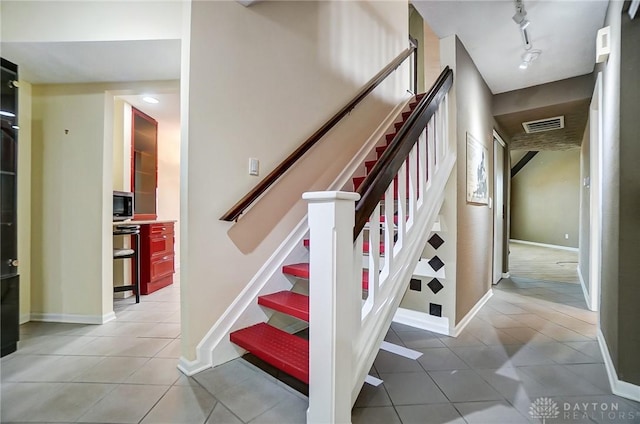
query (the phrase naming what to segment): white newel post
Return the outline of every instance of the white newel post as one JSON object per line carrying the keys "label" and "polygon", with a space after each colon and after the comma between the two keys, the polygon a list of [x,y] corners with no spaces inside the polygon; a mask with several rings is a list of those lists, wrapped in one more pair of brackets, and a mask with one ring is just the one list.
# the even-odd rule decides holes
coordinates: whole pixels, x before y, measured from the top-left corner
{"label": "white newel post", "polygon": [[307,422],[311,424],[351,423],[352,359],[352,348],[357,321],[360,315],[361,281],[354,281],[353,236],[355,202],[361,197],[356,193],[333,191],[304,193],[302,198],[308,201],[308,219],[310,231],[310,266],[309,295],[310,299],[309,408],[307,412]]}

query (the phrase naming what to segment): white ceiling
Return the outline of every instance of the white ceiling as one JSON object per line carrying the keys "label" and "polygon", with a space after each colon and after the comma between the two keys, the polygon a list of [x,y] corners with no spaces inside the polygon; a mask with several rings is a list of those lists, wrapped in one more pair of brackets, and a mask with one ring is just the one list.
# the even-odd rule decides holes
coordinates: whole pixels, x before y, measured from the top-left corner
{"label": "white ceiling", "polygon": [[177,39],[165,40],[78,42],[2,42],[0,46],[2,53],[2,57],[19,65],[20,78],[30,82],[39,84],[48,83],[126,82],[131,81],[174,80],[180,79],[180,55],[181,41]]}
{"label": "white ceiling", "polygon": [[[19,65],[19,74],[20,78],[33,84],[60,83],[130,82],[180,80],[180,54],[181,42],[178,38],[170,40],[147,40],[96,42],[5,42],[1,43],[2,57]],[[169,128],[175,131],[180,126],[180,100],[178,91],[164,88],[160,92],[150,91],[142,93],[118,96],[155,119],[165,128]],[[141,99],[146,95],[151,95],[159,100],[158,104],[147,104]]]}
{"label": "white ceiling", "polygon": [[593,71],[595,63],[595,44],[596,32],[603,24],[609,0],[556,0],[550,1],[524,0],[527,17],[531,23],[528,29],[534,49],[542,50],[542,55],[525,70],[519,68],[524,50],[520,30],[511,18],[515,12],[514,2],[509,0],[484,1],[480,0],[468,1],[452,0],[448,1],[412,0],[413,4],[440,39],[456,33],[465,46],[491,90],[495,94],[586,74]]}

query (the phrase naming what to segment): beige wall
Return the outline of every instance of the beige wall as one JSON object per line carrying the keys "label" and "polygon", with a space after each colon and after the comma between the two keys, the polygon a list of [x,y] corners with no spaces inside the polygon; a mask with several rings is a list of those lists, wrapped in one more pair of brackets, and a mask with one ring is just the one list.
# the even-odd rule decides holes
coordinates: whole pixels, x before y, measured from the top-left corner
{"label": "beige wall", "polygon": [[[494,123],[491,111],[492,94],[460,40],[455,35],[442,40],[440,46],[443,65],[451,65],[454,72],[454,88],[456,109],[455,118],[458,157],[456,169],[457,177],[457,212],[456,303],[455,320],[457,324],[490,289],[492,270],[493,226],[492,210],[486,205],[467,204],[466,199],[466,154],[467,132],[488,149],[489,170],[493,169],[493,133]],[[493,180],[489,177],[490,196],[493,196]]]}
{"label": "beige wall", "polygon": [[619,190],[619,241],[618,306],[617,314],[619,337],[617,350],[618,358],[616,371],[620,380],[636,385],[635,400],[640,399],[640,362],[637,355],[640,350],[640,309],[638,305],[640,298],[640,286],[637,281],[640,270],[640,261],[638,261],[638,246],[640,242],[640,222],[638,218],[639,206],[640,169],[636,160],[640,157],[640,145],[637,140],[640,129],[640,85],[638,81],[640,66],[640,51],[637,44],[640,39],[640,25],[637,17],[632,21],[627,13],[623,13],[621,20],[620,63],[620,98],[619,163],[620,167]]}
{"label": "beige wall", "polygon": [[424,55],[424,61],[425,83],[426,89],[429,89],[433,83],[434,83],[441,72],[440,59],[440,40],[425,20],[424,22],[423,33],[424,41],[423,45]]}
{"label": "beige wall", "polygon": [[[511,238],[514,239],[574,248],[578,248],[580,193],[580,150],[576,149],[564,151],[541,151],[512,179],[511,196]],[[567,233],[569,238],[565,239]]]}
{"label": "beige wall", "polygon": [[619,368],[619,345],[621,338],[619,331],[618,312],[619,304],[619,249],[618,245],[619,235],[619,198],[620,170],[620,61],[621,25],[622,1],[610,1],[604,25],[611,26],[610,39],[611,53],[607,61],[606,66],[602,64],[596,67],[596,72],[602,72],[603,80],[603,145],[608,147],[602,150],[602,163],[603,167],[602,180],[603,189],[601,210],[602,218],[602,238],[601,247],[602,251],[601,282],[600,315],[600,327],[606,341],[614,366]]}
{"label": "beige wall", "polygon": [[585,75],[540,85],[498,94],[493,97],[493,112],[495,116],[511,113],[564,103],[579,100],[590,98],[592,94],[594,81],[592,73]]}
{"label": "beige wall", "polygon": [[175,243],[174,247],[175,255],[175,264],[176,268],[180,268],[180,126],[179,122],[175,123],[167,123],[160,121],[158,127],[158,193],[157,204],[158,208],[157,213],[158,219],[174,220],[179,221],[174,224],[175,237]]}
{"label": "beige wall", "polygon": [[249,176],[247,166],[249,157],[259,158],[262,178],[348,101],[374,75],[408,46],[408,5],[404,2],[364,2],[261,2],[246,8],[235,2],[195,2],[191,4],[190,27],[183,41],[183,89],[183,113],[181,198],[182,236],[181,286],[183,303],[189,306],[182,309],[182,333],[183,355],[187,360],[195,358],[195,347],[279,245],[306,213],[306,205],[301,199],[302,192],[325,189],[381,121],[399,101],[409,87],[408,68],[404,66],[394,73],[359,106],[235,224],[219,221],[219,217],[258,182],[259,178]]}
{"label": "beige wall", "polygon": [[17,234],[20,281],[20,323],[29,321],[31,310],[31,250],[32,246],[31,239],[31,187],[32,177],[31,172],[32,138],[31,131],[32,109],[32,85],[25,81],[20,81],[20,87],[18,93],[19,118],[18,151],[18,169],[17,208],[18,230]]}
{"label": "beige wall", "polygon": [[33,86],[32,239],[32,265],[32,285],[31,296],[32,316],[36,319],[90,322],[98,322],[112,310],[111,300],[104,299],[103,281],[111,281],[111,262],[106,268],[105,233],[110,233],[110,217],[104,214],[110,207],[106,190],[105,177],[111,182],[111,154],[105,155],[105,91],[94,85]]}
{"label": "beige wall", "polygon": [[425,62],[426,64],[425,53],[427,50],[425,45],[424,32],[425,24],[422,17],[416,9],[411,5],[409,8],[409,35],[418,41],[417,77],[418,76],[417,82],[418,82],[417,92],[422,93],[426,91],[425,84]]}

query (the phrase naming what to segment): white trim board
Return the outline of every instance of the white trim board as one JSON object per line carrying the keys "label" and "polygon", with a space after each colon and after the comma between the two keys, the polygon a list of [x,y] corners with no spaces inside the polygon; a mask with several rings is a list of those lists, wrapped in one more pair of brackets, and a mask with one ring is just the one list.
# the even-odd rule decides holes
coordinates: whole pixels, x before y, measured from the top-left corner
{"label": "white trim board", "polygon": [[32,312],[30,315],[30,321],[52,322],[67,323],[90,324],[103,324],[116,319],[116,314],[112,311],[103,315],[91,315],[69,314],[41,313]]}
{"label": "white trim board", "polygon": [[451,336],[458,337],[464,329],[480,310],[487,302],[493,295],[493,290],[489,289],[483,296],[463,318],[454,328],[454,330]]}
{"label": "white trim board", "polygon": [[416,328],[433,332],[445,335],[450,335],[450,329],[449,320],[445,317],[438,317],[426,313],[399,307],[396,311],[392,321],[394,322],[410,326]]}
{"label": "white trim board", "polygon": [[30,321],[31,319],[31,315],[30,313],[26,313],[24,314],[20,314],[19,320],[19,324],[21,325],[26,323]]}
{"label": "white trim board", "polygon": [[616,395],[638,402],[640,402],[640,386],[619,380],[614,366],[603,334],[600,328],[598,328],[597,338],[604,361],[604,362],[612,392]]}
{"label": "white trim board", "polygon": [[423,353],[406,347],[384,341],[381,344],[380,349],[406,358],[416,360],[423,355]]}
{"label": "white trim board", "polygon": [[587,307],[592,311],[597,312],[597,305],[593,305],[591,296],[586,287],[586,286],[579,264],[577,267],[577,272],[582,290],[586,303]]}
{"label": "white trim board", "polygon": [[578,252],[579,250],[578,248],[563,246],[549,244],[533,242],[529,241],[513,239],[509,239],[509,243],[523,244],[550,248],[569,251]]}

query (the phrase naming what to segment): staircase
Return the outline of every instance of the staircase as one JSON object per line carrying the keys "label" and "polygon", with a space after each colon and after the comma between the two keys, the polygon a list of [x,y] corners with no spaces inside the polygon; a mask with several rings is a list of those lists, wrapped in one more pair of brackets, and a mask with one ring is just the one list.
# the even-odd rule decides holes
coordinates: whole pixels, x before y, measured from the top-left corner
{"label": "staircase", "polygon": [[280,272],[286,276],[308,281],[309,295],[284,290],[257,296],[257,303],[262,307],[309,323],[309,341],[264,322],[229,332],[230,341],[263,361],[309,385],[309,408],[307,418],[309,423],[350,422],[350,412],[409,282],[443,201],[445,186],[455,162],[455,151],[448,137],[447,93],[453,79],[452,73],[447,67],[428,93],[416,96],[375,150],[375,160],[369,160],[362,164],[363,176],[352,177],[354,192],[322,192],[304,193],[303,198],[309,202],[308,216],[309,236],[301,242],[309,251],[309,262],[284,264]]}
{"label": "staircase", "polygon": [[[237,331],[230,334],[231,341],[276,368],[308,384],[309,380],[309,341],[291,334],[265,323],[260,323]],[[258,297],[258,304],[275,311],[309,322],[309,296],[289,291],[281,291]],[[358,189],[367,175],[380,158],[407,119],[425,94],[424,93],[415,97],[409,106],[409,111],[402,113],[402,120],[394,125],[396,132],[386,135],[384,145],[376,147],[377,159],[365,162],[366,176],[358,176],[353,178],[354,192]],[[309,280],[309,262],[286,265],[282,267],[282,273],[289,276]],[[364,269],[362,273],[362,290],[366,292],[368,288],[368,270]],[[364,242],[363,247],[363,253],[369,254],[369,242]],[[379,244],[379,254],[384,254],[385,248],[384,241]],[[398,198],[397,184],[394,184],[394,201]],[[305,247],[309,248],[311,243],[310,238],[303,241]],[[409,182],[408,175],[405,183],[408,188]],[[397,214],[393,218],[397,225]],[[380,218],[384,222],[384,214]]]}

